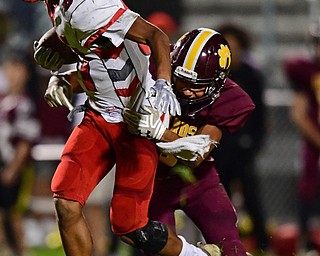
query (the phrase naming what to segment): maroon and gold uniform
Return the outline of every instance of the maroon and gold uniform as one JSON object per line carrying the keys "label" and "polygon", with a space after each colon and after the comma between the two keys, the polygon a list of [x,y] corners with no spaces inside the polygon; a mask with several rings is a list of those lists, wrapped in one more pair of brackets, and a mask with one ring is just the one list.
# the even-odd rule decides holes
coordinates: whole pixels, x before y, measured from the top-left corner
{"label": "maroon and gold uniform", "polygon": [[[311,59],[303,58],[291,59],[286,61],[284,65],[286,74],[293,89],[298,92],[301,91],[305,92],[308,98],[308,115],[312,123],[320,130],[319,114],[320,98],[320,64]],[[313,145],[311,141],[305,138],[303,141],[302,152],[302,172],[299,180],[298,191],[299,196],[307,200],[314,199],[316,196],[317,190],[320,184],[319,167],[319,161],[320,151]]]}
{"label": "maroon and gold uniform", "polygon": [[[194,177],[188,177],[186,182],[178,174],[174,173],[174,169],[160,162],[157,171],[154,191],[150,205],[149,212],[149,218],[157,220],[166,223],[171,227],[175,227],[174,211],[180,209],[184,211],[196,225],[199,228],[207,243],[212,243],[220,245],[222,249],[222,255],[246,255],[245,249],[240,241],[237,227],[237,218],[233,207],[223,186],[220,181],[218,173],[215,167],[213,157],[209,156],[201,165],[190,173]],[[215,125],[230,132],[234,132],[241,128],[251,112],[255,107],[249,96],[235,83],[228,79],[225,84],[220,93],[220,97],[211,105],[197,113],[194,117],[174,117],[169,128],[181,137],[191,136],[195,134],[198,128],[206,124]]]}

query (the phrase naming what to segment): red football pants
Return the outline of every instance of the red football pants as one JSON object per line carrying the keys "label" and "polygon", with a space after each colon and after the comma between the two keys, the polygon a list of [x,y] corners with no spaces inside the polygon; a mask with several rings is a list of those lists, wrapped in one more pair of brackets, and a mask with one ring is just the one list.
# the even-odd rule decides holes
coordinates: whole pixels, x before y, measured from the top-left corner
{"label": "red football pants", "polygon": [[80,125],[75,128],[69,138],[62,154],[61,161],[57,168],[52,181],[51,187],[54,197],[76,201],[84,205],[91,192],[103,177],[107,174],[116,163],[116,170],[114,191],[111,203],[110,216],[112,228],[113,232],[118,235],[122,235],[133,231],[146,225],[148,221],[147,212],[153,188],[155,171],[157,166],[158,156],[154,142],[141,137],[135,136],[129,133],[124,123],[108,123],[98,114],[89,109]]}

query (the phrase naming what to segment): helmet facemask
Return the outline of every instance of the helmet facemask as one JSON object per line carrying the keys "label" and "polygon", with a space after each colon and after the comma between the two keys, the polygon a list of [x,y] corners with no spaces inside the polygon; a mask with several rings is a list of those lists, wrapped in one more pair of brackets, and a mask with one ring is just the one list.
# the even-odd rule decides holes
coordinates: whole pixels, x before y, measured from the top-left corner
{"label": "helmet facemask", "polygon": [[[174,72],[173,79],[173,87],[176,94],[181,107],[182,115],[183,116],[188,116],[192,117],[193,116],[197,113],[206,108],[215,102],[215,101],[220,95],[220,90],[221,90],[223,86],[217,86],[215,82],[215,81],[208,82],[200,81],[195,81],[193,82],[188,79],[181,76]],[[184,96],[183,94],[176,91],[175,82],[178,77],[187,83],[192,84],[195,88],[199,86],[199,89],[204,88],[204,93],[202,97],[196,98],[189,98]]]}

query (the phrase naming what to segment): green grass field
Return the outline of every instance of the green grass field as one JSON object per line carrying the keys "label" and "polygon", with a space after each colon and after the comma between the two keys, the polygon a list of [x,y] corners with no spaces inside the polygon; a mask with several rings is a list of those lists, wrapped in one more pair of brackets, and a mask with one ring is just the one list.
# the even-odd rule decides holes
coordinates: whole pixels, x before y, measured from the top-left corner
{"label": "green grass field", "polygon": [[63,256],[65,255],[62,248],[50,249],[51,248],[42,247],[40,248],[36,247],[31,249],[31,256]]}
{"label": "green grass field", "polygon": [[[32,248],[31,249],[30,256],[65,256],[65,254],[62,248],[63,247],[54,248],[56,249],[51,249],[47,247],[34,247]],[[121,241],[117,250],[116,255],[126,256],[130,256],[134,255],[134,252],[132,248],[128,245],[122,242]],[[0,255],[1,256],[1,252]]]}

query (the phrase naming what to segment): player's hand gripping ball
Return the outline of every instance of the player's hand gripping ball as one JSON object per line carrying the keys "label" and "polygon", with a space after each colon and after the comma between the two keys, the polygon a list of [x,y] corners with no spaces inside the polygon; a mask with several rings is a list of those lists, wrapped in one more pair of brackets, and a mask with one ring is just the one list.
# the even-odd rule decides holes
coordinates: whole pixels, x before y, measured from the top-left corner
{"label": "player's hand gripping ball", "polygon": [[59,69],[63,64],[69,64],[77,62],[77,55],[65,44],[61,41],[55,31],[55,28],[53,27],[44,34],[39,40],[34,42],[34,58],[38,65],[46,69],[55,71]]}

